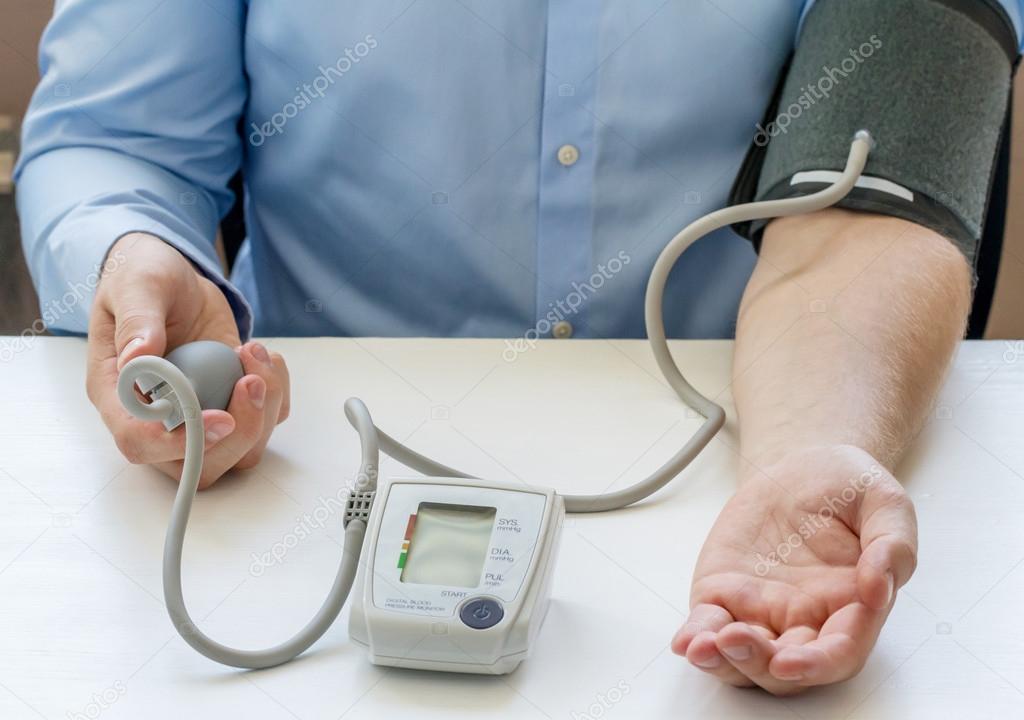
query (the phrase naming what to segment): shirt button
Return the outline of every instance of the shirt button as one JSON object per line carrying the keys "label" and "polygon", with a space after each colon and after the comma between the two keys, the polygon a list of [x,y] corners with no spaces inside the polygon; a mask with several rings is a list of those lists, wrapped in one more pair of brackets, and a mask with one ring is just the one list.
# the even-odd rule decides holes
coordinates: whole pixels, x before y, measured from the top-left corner
{"label": "shirt button", "polygon": [[555,323],[552,329],[553,337],[560,339],[566,339],[572,337],[573,331],[573,327],[568,321],[560,321]]}
{"label": "shirt button", "polygon": [[560,147],[557,154],[558,160],[562,165],[568,167],[573,165],[579,160],[579,152],[578,148],[571,144],[567,144]]}

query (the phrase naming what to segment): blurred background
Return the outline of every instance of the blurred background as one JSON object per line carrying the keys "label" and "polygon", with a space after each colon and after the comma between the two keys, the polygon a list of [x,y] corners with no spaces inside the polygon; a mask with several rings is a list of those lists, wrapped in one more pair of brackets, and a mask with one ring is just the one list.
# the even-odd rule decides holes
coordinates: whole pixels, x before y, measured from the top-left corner
{"label": "blurred background", "polygon": [[[11,174],[17,153],[18,124],[37,80],[36,50],[40,34],[52,10],[52,3],[47,0],[0,0],[0,166],[0,323],[0,335],[18,334],[30,326],[39,315],[36,299],[20,248],[20,238],[15,210]],[[976,305],[971,321],[970,336],[977,337],[1012,339],[1024,338],[1024,179],[1024,73],[1018,73],[1013,116],[1014,120],[1003,159],[1003,177],[998,173],[986,241],[983,245]]]}

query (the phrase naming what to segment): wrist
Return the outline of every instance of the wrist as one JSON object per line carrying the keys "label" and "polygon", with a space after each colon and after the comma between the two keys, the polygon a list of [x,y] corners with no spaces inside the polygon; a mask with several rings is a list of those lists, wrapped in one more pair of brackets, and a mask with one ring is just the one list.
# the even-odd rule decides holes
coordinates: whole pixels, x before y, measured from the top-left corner
{"label": "wrist", "polygon": [[125,257],[130,257],[146,249],[158,245],[165,245],[164,241],[157,237],[147,233],[137,232],[131,232],[117,238],[108,251],[108,256],[114,256],[118,254]]}
{"label": "wrist", "polygon": [[[116,259],[115,263],[106,263],[101,277],[101,281],[108,276],[118,275],[140,277],[148,281],[155,281],[157,285],[165,284],[169,281],[172,286],[181,281],[191,283],[197,278],[205,277],[189,258],[172,245],[158,237],[147,233],[133,232],[119,237],[110,247],[107,257]],[[126,268],[127,272],[118,272],[122,268]]]}
{"label": "wrist", "polygon": [[189,257],[181,252],[171,244],[157,236],[141,232],[132,232],[121,236],[112,244],[108,252],[108,257],[117,257],[127,259],[138,257],[148,257],[155,253],[159,255],[164,264],[171,260],[176,260],[180,259],[182,266],[186,265],[198,275],[203,276],[202,272]]}
{"label": "wrist", "polygon": [[826,473],[832,468],[873,468],[886,473],[891,473],[891,468],[879,459],[873,450],[862,445],[846,443],[832,443],[812,444],[776,445],[771,451],[752,456],[742,455],[738,479],[740,485],[759,482],[777,483],[779,478],[792,477],[795,471],[810,469]]}

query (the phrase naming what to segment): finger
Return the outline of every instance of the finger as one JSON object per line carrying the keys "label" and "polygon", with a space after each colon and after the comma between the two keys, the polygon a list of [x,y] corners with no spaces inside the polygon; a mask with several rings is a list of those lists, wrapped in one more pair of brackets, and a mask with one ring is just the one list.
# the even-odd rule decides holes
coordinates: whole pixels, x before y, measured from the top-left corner
{"label": "finger", "polygon": [[753,685],[752,681],[736,669],[722,657],[716,646],[716,633],[708,631],[700,631],[689,643],[686,653],[687,660],[697,668],[731,685],[739,687],[748,687]]}
{"label": "finger", "polygon": [[675,634],[670,646],[673,652],[686,658],[697,667],[732,685],[745,686],[750,684],[748,680],[723,661],[714,644],[714,633],[733,621],[732,615],[723,607],[708,603],[700,603],[693,607],[686,621]]}
{"label": "finger", "polygon": [[114,320],[114,351],[117,358],[117,369],[121,370],[128,361],[142,355],[154,355],[162,357],[166,351],[166,299],[162,293],[156,292],[146,282],[123,283],[106,298],[107,307]]}
{"label": "finger", "polygon": [[857,570],[857,582],[859,598],[870,608],[877,610],[888,607],[894,599],[895,591],[909,580],[916,567],[917,545],[917,525],[913,503],[892,477],[883,477],[867,489],[858,514],[859,530],[862,551]]}
{"label": "finger", "polygon": [[[97,407],[121,454],[132,464],[150,464],[184,458],[185,440],[185,429],[183,425],[168,433],[162,423],[138,420],[127,412],[115,394],[102,396]],[[210,450],[234,430],[235,421],[227,412],[215,410],[203,411],[205,447]]]}
{"label": "finger", "polygon": [[848,679],[860,671],[877,639],[885,618],[885,613],[869,608],[861,603],[852,603],[835,612],[826,622],[817,638],[802,645],[792,645],[780,648],[770,663],[769,668],[772,677],[805,686],[828,684]]}
{"label": "finger", "polygon": [[[146,423],[133,418],[123,407],[116,392],[119,370],[130,359],[148,353],[162,355],[166,341],[164,326],[164,312],[159,299],[145,297],[133,287],[118,287],[114,290],[99,293],[94,307],[90,315],[86,388],[89,399],[98,410],[105,424],[111,432],[120,451],[133,464],[182,456],[185,438],[166,433],[160,423]],[[128,304],[135,305],[134,310],[126,310]]]}
{"label": "finger", "polygon": [[776,639],[776,644],[779,648],[787,646],[798,645],[803,645],[817,638],[819,634],[818,629],[805,625],[800,625],[788,629]]}
{"label": "finger", "polygon": [[200,490],[208,487],[234,466],[249,452],[262,436],[264,421],[263,407],[258,407],[251,398],[257,392],[252,389],[253,384],[265,384],[264,378],[248,373],[235,384],[227,411],[235,421],[235,429],[205,455],[199,483]]}
{"label": "finger", "polygon": [[670,647],[675,654],[685,657],[690,643],[700,632],[709,631],[714,633],[732,622],[734,618],[727,610],[720,606],[706,603],[696,604],[692,609],[686,621],[678,630],[672,640]]}
{"label": "finger", "polygon": [[235,466],[241,469],[247,469],[256,465],[261,458],[272,433],[278,421],[283,397],[286,371],[283,367],[283,359],[276,363],[264,346],[257,342],[251,342],[241,347],[238,352],[244,369],[263,380],[262,384],[254,382],[247,386],[250,400],[254,406],[263,410],[263,422],[261,436]]}
{"label": "finger", "polygon": [[[117,319],[109,307],[110,300],[101,293],[90,315],[88,333],[86,387],[88,397],[93,404],[103,415],[105,407],[121,408],[120,402],[116,395],[116,390],[119,372],[118,354],[119,350],[115,338],[118,328]],[[125,361],[151,350],[155,353],[162,354],[162,328],[147,335],[147,341],[136,343],[129,342],[121,348],[125,353]]]}
{"label": "finger", "polygon": [[290,373],[282,356],[278,353],[271,353],[272,364],[280,377],[282,382],[282,395],[280,408],[276,422],[281,423],[285,421],[290,415]]}
{"label": "finger", "polygon": [[716,636],[716,645],[719,651],[734,669],[742,674],[755,684],[776,695],[787,695],[802,690],[798,685],[775,677],[769,672],[769,665],[778,650],[778,644],[771,639],[769,634],[742,622],[735,622],[722,629]]}
{"label": "finger", "polygon": [[264,410],[260,434],[252,446],[238,461],[234,466],[240,469],[248,469],[255,466],[261,458],[275,426],[280,404],[280,397],[278,393],[270,394],[267,389],[267,383],[257,376],[252,379],[245,388],[253,407]]}

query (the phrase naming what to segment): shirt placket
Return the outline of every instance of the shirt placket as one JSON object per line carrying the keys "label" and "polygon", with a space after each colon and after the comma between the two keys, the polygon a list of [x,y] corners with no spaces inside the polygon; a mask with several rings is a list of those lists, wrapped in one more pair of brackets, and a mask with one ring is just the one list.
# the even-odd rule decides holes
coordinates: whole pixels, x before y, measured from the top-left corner
{"label": "shirt placket", "polygon": [[600,6],[590,0],[550,0],[548,4],[548,23],[545,59],[545,83],[542,108],[538,200],[536,318],[538,333],[542,336],[564,337],[586,335],[586,307],[575,302],[579,295],[574,290],[575,284],[584,283],[591,274],[592,248],[593,188],[596,159],[594,116],[587,108],[594,107],[595,78],[591,76],[598,63]]}

